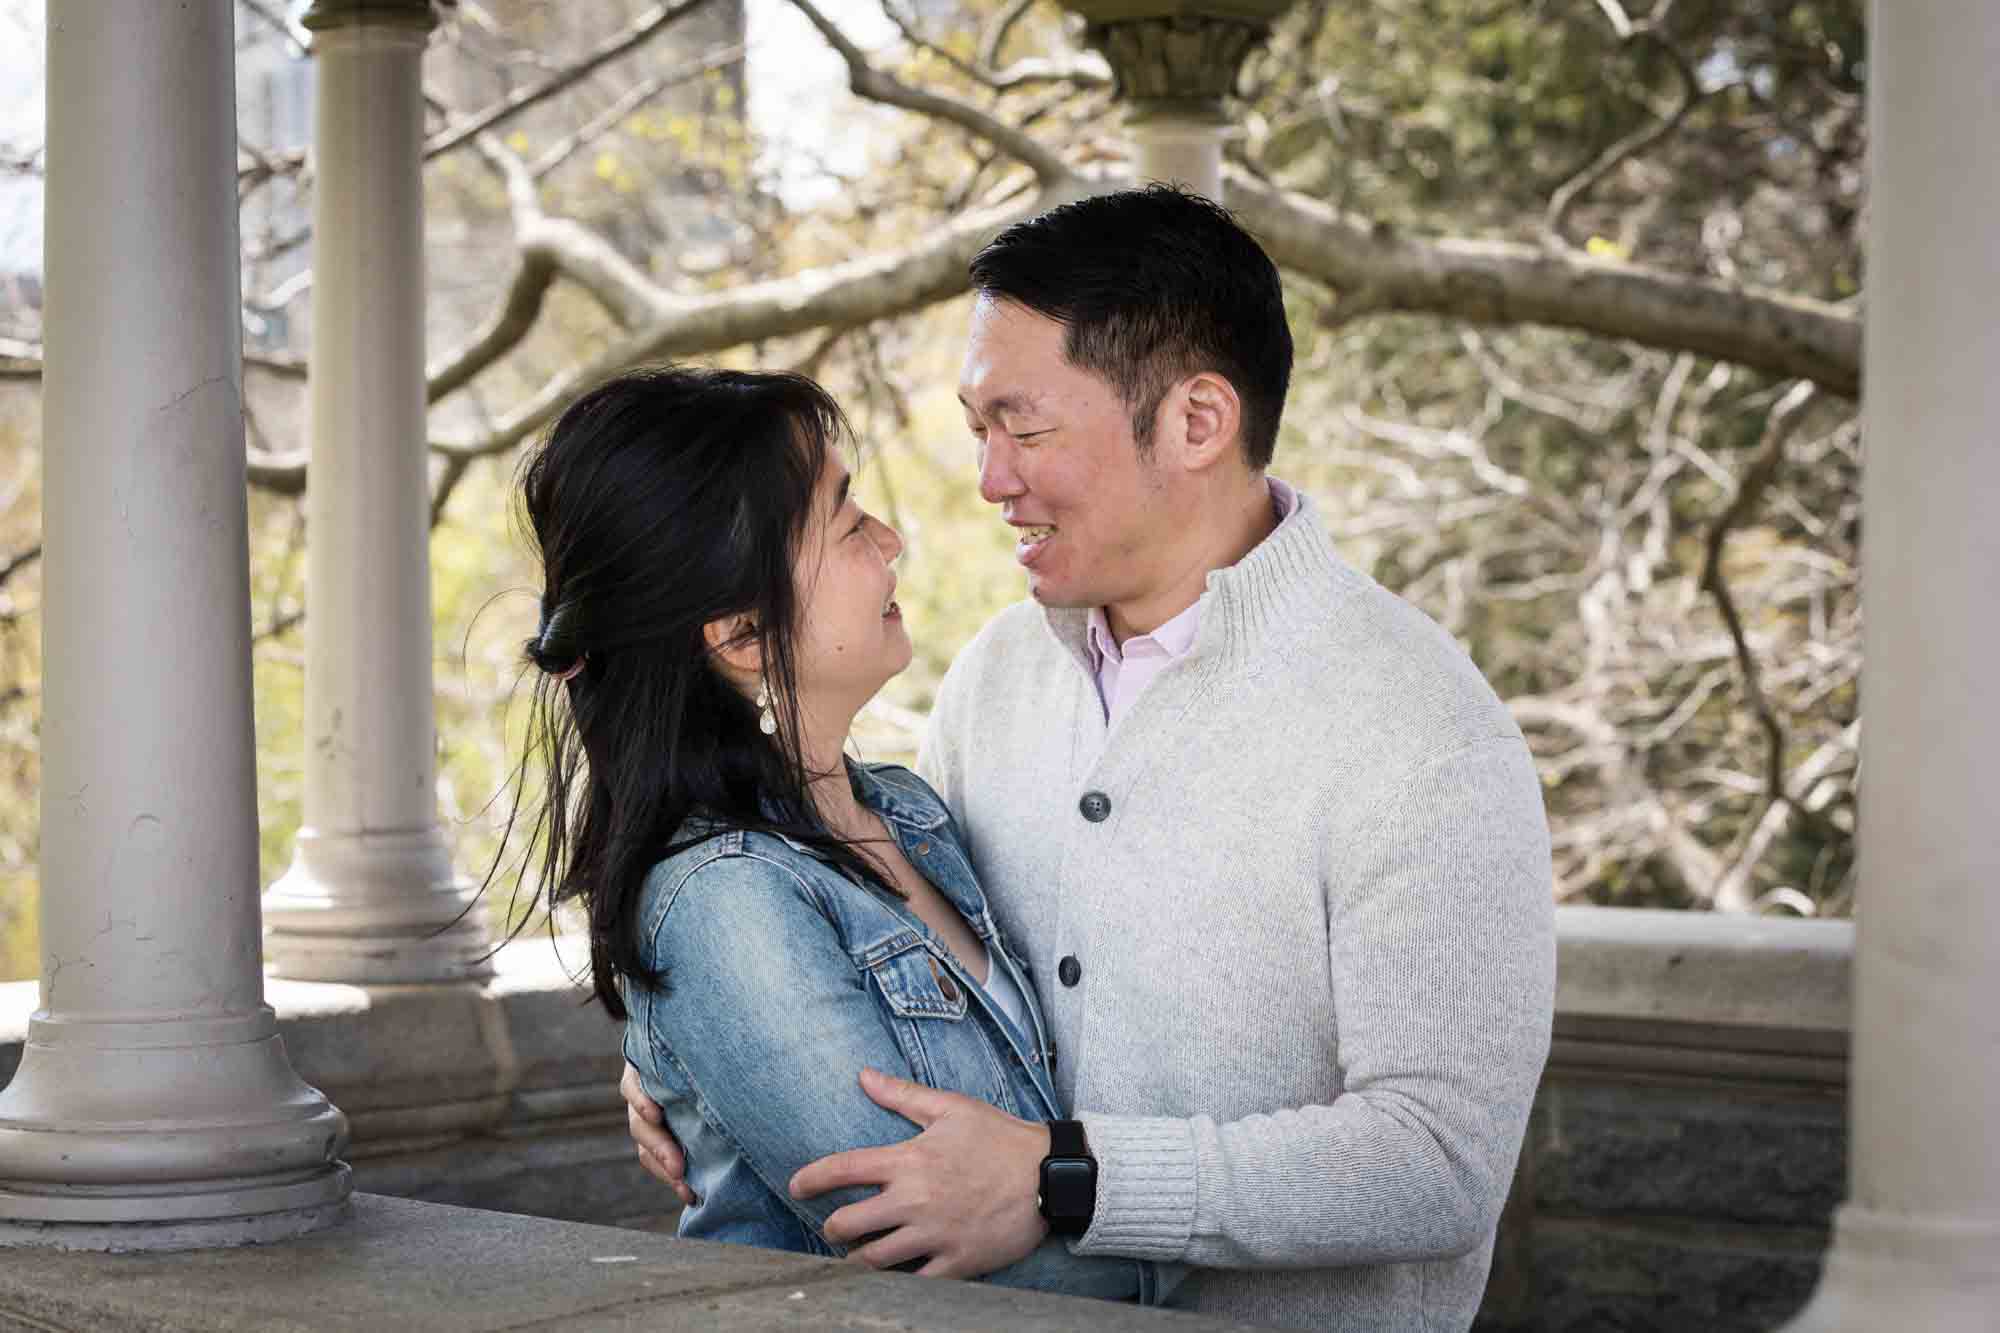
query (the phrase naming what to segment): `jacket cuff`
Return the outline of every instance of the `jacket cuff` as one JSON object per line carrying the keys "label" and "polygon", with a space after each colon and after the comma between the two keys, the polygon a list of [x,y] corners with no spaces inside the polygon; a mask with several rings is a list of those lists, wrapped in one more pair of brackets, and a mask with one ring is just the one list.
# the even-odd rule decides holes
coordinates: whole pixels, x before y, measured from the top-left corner
{"label": "jacket cuff", "polygon": [[1172,1262],[1181,1259],[1186,1252],[1195,1213],[1197,1176],[1196,1146],[1190,1122],[1172,1118],[1117,1117],[1085,1114],[1081,1116],[1090,1149],[1098,1164],[1096,1204],[1090,1228],[1070,1246],[1077,1255],[1109,1254]]}

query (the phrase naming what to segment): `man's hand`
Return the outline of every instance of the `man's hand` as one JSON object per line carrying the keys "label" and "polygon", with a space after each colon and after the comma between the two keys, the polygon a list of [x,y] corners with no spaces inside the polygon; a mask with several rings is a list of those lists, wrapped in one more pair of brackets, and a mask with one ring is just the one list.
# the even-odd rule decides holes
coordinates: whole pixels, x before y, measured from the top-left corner
{"label": "man's hand", "polygon": [[842,1152],[809,1164],[793,1175],[789,1189],[794,1198],[811,1198],[845,1186],[879,1186],[881,1193],[833,1212],[823,1230],[828,1241],[844,1246],[875,1236],[848,1256],[879,1270],[928,1256],[920,1275],[971,1278],[1005,1267],[1033,1251],[1048,1231],[1037,1205],[1040,1163],[1050,1148],[1045,1125],[1021,1121],[978,1099],[933,1089],[865,1068],[860,1084],[871,1100],[921,1126],[923,1133],[900,1144]]}
{"label": "man's hand", "polygon": [[627,1105],[628,1127],[642,1165],[647,1172],[673,1190],[684,1206],[691,1206],[699,1200],[685,1181],[686,1163],[679,1144],[666,1126],[661,1108],[644,1092],[637,1069],[627,1062],[621,1078],[620,1092]]}

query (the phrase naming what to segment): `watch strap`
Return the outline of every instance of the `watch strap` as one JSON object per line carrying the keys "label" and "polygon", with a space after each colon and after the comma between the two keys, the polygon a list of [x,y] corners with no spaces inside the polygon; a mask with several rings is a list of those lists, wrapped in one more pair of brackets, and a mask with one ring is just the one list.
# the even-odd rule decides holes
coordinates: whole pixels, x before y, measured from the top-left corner
{"label": "watch strap", "polygon": [[1050,1138],[1049,1157],[1086,1158],[1091,1156],[1082,1121],[1073,1120],[1054,1120],[1047,1122]]}

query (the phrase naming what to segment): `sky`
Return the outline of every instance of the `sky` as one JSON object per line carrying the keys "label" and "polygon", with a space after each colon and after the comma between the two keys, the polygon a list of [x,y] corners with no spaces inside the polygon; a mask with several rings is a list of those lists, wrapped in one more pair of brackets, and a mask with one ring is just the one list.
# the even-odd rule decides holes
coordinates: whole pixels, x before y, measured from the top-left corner
{"label": "sky", "polygon": [[[0,150],[12,154],[40,146],[44,136],[43,22],[45,6],[38,0],[0,0]],[[0,273],[39,268],[42,238],[41,192],[38,180],[0,175]]]}
{"label": "sky", "polygon": [[[765,143],[781,195],[792,208],[809,208],[839,187],[817,168],[820,161],[840,173],[856,171],[864,164],[867,141],[853,130],[866,119],[847,114],[800,116],[796,108],[802,103],[832,108],[845,96],[845,67],[794,6],[783,0],[746,0],[747,44],[746,80],[752,128]],[[14,155],[38,147],[44,138],[44,0],[0,0],[0,150]],[[36,179],[0,175],[0,273],[40,269],[42,242],[41,186]],[[894,40],[897,34],[876,0],[824,0],[821,9],[864,49],[874,50]]]}

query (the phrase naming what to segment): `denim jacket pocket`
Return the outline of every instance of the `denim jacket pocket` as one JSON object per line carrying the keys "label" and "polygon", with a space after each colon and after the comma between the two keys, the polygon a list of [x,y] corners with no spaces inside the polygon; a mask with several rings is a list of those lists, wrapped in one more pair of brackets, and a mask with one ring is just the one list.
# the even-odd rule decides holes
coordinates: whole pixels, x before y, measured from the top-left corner
{"label": "denim jacket pocket", "polygon": [[909,947],[865,963],[866,974],[881,996],[896,1039],[919,1082],[982,1099],[1016,1116],[1023,1114],[1011,1081],[996,1051],[1005,1049],[1005,1037],[987,1030],[986,1022],[967,992],[967,986],[944,960],[913,939]]}
{"label": "denim jacket pocket", "polygon": [[912,940],[911,946],[884,958],[879,958],[868,965],[868,972],[892,1012],[903,1019],[939,1019],[954,1022],[964,1021],[970,1005],[964,988],[940,961],[919,943]]}

